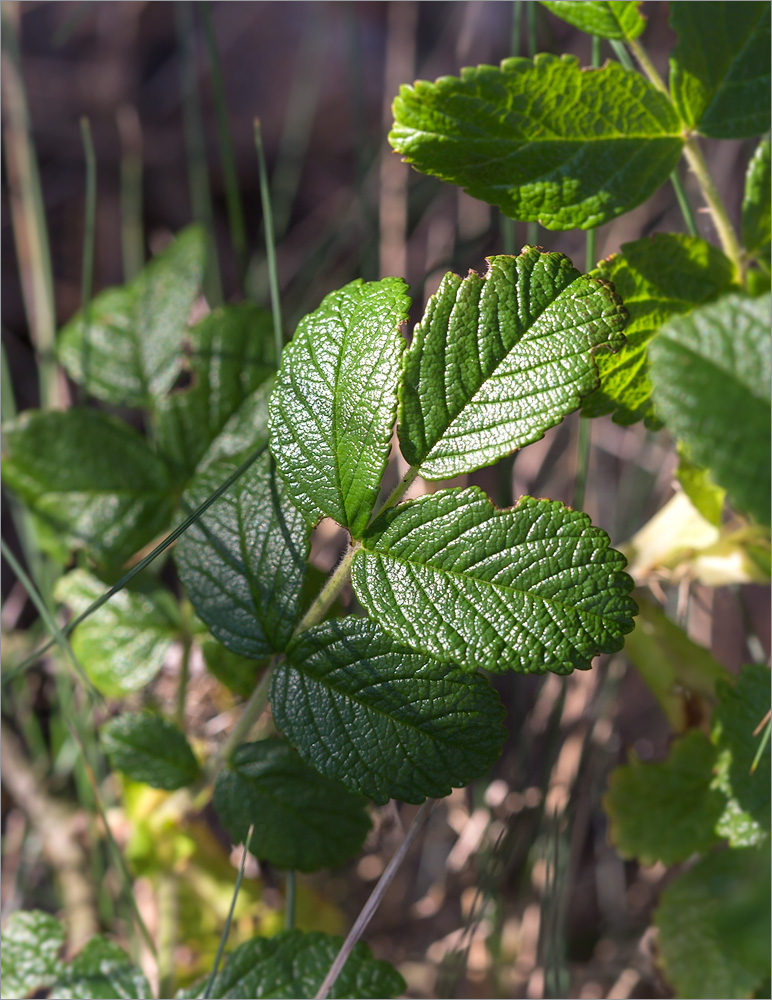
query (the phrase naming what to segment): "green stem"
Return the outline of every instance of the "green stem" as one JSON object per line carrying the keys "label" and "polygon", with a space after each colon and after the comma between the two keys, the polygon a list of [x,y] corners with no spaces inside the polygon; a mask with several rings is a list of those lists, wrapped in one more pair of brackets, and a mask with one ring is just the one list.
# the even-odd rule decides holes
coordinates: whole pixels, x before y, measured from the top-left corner
{"label": "green stem", "polygon": [[90,340],[89,335],[94,261],[96,194],[96,162],[89,120],[83,116],[80,122],[86,167],[86,191],[84,233],[82,264],[81,305],[83,316],[83,359],[84,385],[88,385],[89,355]]}
{"label": "green stem", "polygon": [[277,658],[276,656],[266,669],[259,683],[244,706],[241,716],[226,741],[211,761],[207,770],[213,776],[229,760],[235,751],[246,739],[253,726],[264,710],[268,702],[268,697],[273,669]]}
{"label": "green stem", "polygon": [[259,119],[254,120],[254,136],[258,159],[261,201],[263,214],[269,281],[273,319],[276,360],[277,369],[280,362],[283,344],[281,308],[275,247],[275,240],[268,178],[261,132],[261,127]]}
{"label": "green stem", "polygon": [[411,466],[389,495],[382,505],[372,516],[370,522],[371,523],[385,511],[396,505],[402,498],[417,477],[418,475],[418,467]]}
{"label": "green stem", "polygon": [[356,553],[361,547],[361,542],[357,541],[350,545],[339,564],[328,579],[325,585],[297,626],[294,632],[295,636],[321,622],[349,579],[351,564]]}
{"label": "green stem", "polygon": [[628,39],[627,44],[649,80],[670,102],[671,100],[667,86],[659,74],[643,46],[635,39]]}
{"label": "green stem", "polygon": [[285,900],[285,930],[293,930],[295,925],[296,891],[296,873],[294,869],[289,869],[286,873]]}
{"label": "green stem", "polygon": [[670,175],[670,179],[689,235],[694,236],[698,236],[698,230],[693,209],[687,197],[684,185],[677,167]]}
{"label": "green stem", "polygon": [[200,9],[210,67],[212,90],[225,188],[226,204],[231,240],[238,264],[240,279],[243,282],[247,264],[247,243],[245,219],[239,188],[233,143],[228,121],[227,105],[225,98],[224,87],[211,7],[210,3],[205,0],[200,5]]}
{"label": "green stem", "polygon": [[699,184],[702,194],[710,210],[723,251],[733,263],[739,280],[744,283],[744,270],[742,250],[724,204],[714,183],[696,138],[692,136],[685,142],[684,155]]}
{"label": "green stem", "polygon": [[228,936],[238,896],[243,878],[246,860],[254,830],[254,823],[249,828],[244,844],[242,858],[236,882],[234,888],[234,892],[226,922],[220,939],[213,967],[203,996],[205,1000],[211,997],[214,982]]}

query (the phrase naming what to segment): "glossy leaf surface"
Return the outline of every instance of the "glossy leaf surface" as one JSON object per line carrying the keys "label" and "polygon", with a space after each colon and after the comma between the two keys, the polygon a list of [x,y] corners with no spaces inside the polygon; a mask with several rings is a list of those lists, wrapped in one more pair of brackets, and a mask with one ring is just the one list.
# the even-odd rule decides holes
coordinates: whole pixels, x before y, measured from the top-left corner
{"label": "glossy leaf surface", "polygon": [[[303,933],[298,930],[281,932],[269,938],[256,938],[241,945],[227,956],[223,970],[215,977],[211,998],[286,998],[290,1000],[315,997],[343,942],[341,938],[317,932]],[[387,963],[373,959],[369,947],[358,941],[329,994],[330,998],[339,1000],[395,997],[405,990],[405,983],[397,971]],[[203,996],[203,984],[200,989],[181,991],[177,998],[197,998]]]}
{"label": "glossy leaf surface", "polygon": [[523,497],[514,509],[498,510],[477,487],[448,490],[404,503],[384,513],[371,527],[352,563],[352,582],[362,606],[395,638],[444,662],[455,662],[468,670],[569,673],[573,668],[586,668],[597,653],[617,651],[623,646],[623,635],[632,629],[636,605],[628,595],[633,581],[623,572],[625,557],[609,547],[608,535],[591,525],[588,517],[554,502]]}
{"label": "glossy leaf surface", "polygon": [[139,434],[125,422],[91,409],[73,408],[63,412],[28,411],[4,428],[3,476],[6,485],[12,488],[49,527],[75,548],[86,547],[100,562],[121,563],[163,530],[170,520],[175,500],[168,469]]}
{"label": "glossy leaf surface", "polygon": [[735,139],[759,136],[770,129],[770,9],[768,4],[739,0],[710,2],[673,3],[670,7],[670,23],[680,38],[671,56],[671,93],[685,124],[706,136]]}
{"label": "glossy leaf surface", "polygon": [[769,943],[770,937],[770,861],[768,848],[727,850],[712,854],[678,876],[663,892],[654,922],[659,931],[658,944],[664,972],[679,997],[725,997],[734,1000],[751,996],[770,973]]}
{"label": "glossy leaf surface", "polygon": [[772,170],[770,140],[765,138],[758,146],[752,158],[747,171],[744,195],[742,206],[742,240],[744,248],[751,254],[770,261],[770,234],[772,210],[771,202]]}
{"label": "glossy leaf surface", "polygon": [[109,289],[93,299],[87,319],[81,312],[62,330],[58,345],[59,358],[73,380],[85,387],[89,394],[116,405],[147,406],[172,388],[180,369],[182,336],[202,278],[205,256],[205,232],[198,227],[188,227],[162,253],[149,263],[131,285]]}
{"label": "glossy leaf surface", "polygon": [[64,945],[65,936],[63,927],[54,917],[41,911],[16,911],[9,916],[4,928],[0,953],[0,995],[3,1000],[16,1000],[47,988],[55,982],[64,967],[59,955]]}
{"label": "glossy leaf surface", "polygon": [[247,397],[275,372],[272,319],[270,313],[250,303],[221,307],[211,313],[190,331],[191,350],[188,363],[192,384],[190,388],[163,398],[158,405],[158,448],[177,469],[177,478],[183,480],[191,475],[210,444],[220,433]]}
{"label": "glossy leaf surface", "polygon": [[301,322],[290,345],[286,348],[270,404],[271,448],[293,501],[313,523],[328,515],[357,536],[364,530],[379,494],[381,480],[388,458],[396,407],[396,389],[404,341],[398,328],[406,319],[410,302],[402,279],[388,278],[370,284],[356,281],[327,296],[319,308]]}
{"label": "glossy leaf surface", "polygon": [[684,314],[730,290],[733,284],[734,268],[730,260],[718,249],[700,238],[677,234],[664,233],[622,245],[620,253],[600,262],[596,273],[613,284],[629,313],[629,322],[625,330],[626,343],[615,355],[599,351],[595,356],[600,376],[600,387],[583,401],[583,414],[593,417],[613,413],[615,423],[630,424],[651,415],[651,386],[648,373],[647,345],[663,324],[673,316]]}
{"label": "glossy leaf surface", "polygon": [[[176,549],[175,557],[180,577],[197,614],[207,624],[216,638],[231,651],[256,660],[286,646],[295,625],[308,552],[310,530],[299,511],[288,501],[284,485],[275,474],[270,455],[264,454],[184,533]],[[216,459],[195,476],[182,502],[193,510],[237,470],[245,456]]]}
{"label": "glossy leaf surface", "polygon": [[250,852],[280,868],[314,871],[322,867],[335,867],[359,852],[370,827],[364,799],[350,792],[337,782],[324,777],[304,763],[296,751],[283,741],[268,739],[239,746],[226,768],[217,776],[214,793],[214,807],[235,843],[244,842],[250,825],[255,823]]}
{"label": "glossy leaf surface", "polygon": [[624,343],[625,308],[609,286],[580,274],[564,255],[527,247],[518,257],[502,256],[490,258],[488,272],[483,278],[472,271],[464,281],[452,274],[446,275],[437,293],[431,298],[405,358],[399,409],[399,440],[404,458],[428,479],[443,479],[488,465],[515,449],[542,437],[545,431],[578,406],[582,397],[598,386],[595,351],[601,344],[616,350]]}
{"label": "glossy leaf surface", "polygon": [[311,767],[382,804],[392,798],[418,803],[429,797],[441,798],[485,773],[499,756],[506,732],[502,724],[505,712],[496,692],[482,676],[450,668],[405,647],[384,633],[376,623],[352,616],[326,623],[301,634],[288,649],[287,661],[274,672],[270,699],[276,722]]}
{"label": "glossy leaf surface", "polygon": [[[168,590],[151,582],[143,585],[134,581],[134,586],[123,588],[73,630],[71,641],[73,650],[89,678],[98,690],[108,697],[119,697],[144,688],[159,672],[180,630],[179,607]],[[55,591],[56,599],[65,602],[75,616],[80,614],[104,593],[107,588],[100,580],[83,570],[76,570],[59,579]]]}
{"label": "glossy leaf surface", "polygon": [[608,39],[623,40],[637,38],[646,27],[646,20],[641,16],[639,0],[541,0],[542,4],[558,17],[587,33]]}
{"label": "glossy leaf surface", "polygon": [[193,784],[200,775],[199,765],[182,731],[170,721],[159,716],[147,712],[143,713],[125,713],[111,720],[99,730],[103,747],[113,767],[127,775],[131,780],[145,783],[155,788],[172,790]]}
{"label": "glossy leaf surface", "polygon": [[658,861],[671,865],[685,860],[695,853],[705,853],[720,841],[715,828],[725,806],[725,799],[721,792],[711,788],[716,751],[702,731],[691,730],[674,743],[667,760],[657,763],[643,763],[633,756],[627,766],[617,768],[612,772],[604,805],[611,821],[610,837],[624,858],[639,858],[643,864],[651,865]]}
{"label": "glossy leaf surface", "polygon": [[654,400],[657,413],[673,435],[688,446],[692,460],[709,469],[715,482],[726,489],[730,502],[740,510],[751,514],[761,523],[770,524],[770,389],[769,296],[753,299],[730,295],[667,323],[649,349]]}
{"label": "glossy leaf surface", "polygon": [[412,86],[403,85],[393,107],[395,122],[388,139],[393,147],[420,171],[462,186],[470,195],[498,206],[510,218],[539,222],[548,229],[590,228],[598,226],[640,204],[665,182],[679,159],[683,143],[678,118],[670,101],[637,73],[626,71],[616,62],[599,69],[581,69],[576,57],[541,54],[532,59],[506,59],[500,67],[484,66],[462,70],[461,78],[442,77],[433,83],[419,81]]}

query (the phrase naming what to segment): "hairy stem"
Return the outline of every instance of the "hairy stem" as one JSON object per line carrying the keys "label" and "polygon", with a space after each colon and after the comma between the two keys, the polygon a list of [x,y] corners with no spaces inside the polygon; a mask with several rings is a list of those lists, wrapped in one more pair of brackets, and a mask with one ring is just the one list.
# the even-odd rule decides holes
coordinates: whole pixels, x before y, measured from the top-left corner
{"label": "hairy stem", "polygon": [[268,702],[268,694],[274,665],[278,658],[274,657],[272,661],[266,669],[259,683],[244,706],[241,716],[226,741],[215,756],[209,760],[208,772],[212,777],[230,757],[246,738],[255,723],[264,710]]}
{"label": "hairy stem", "polygon": [[327,612],[346,584],[350,575],[350,566],[356,552],[361,546],[360,541],[349,545],[342,559],[306,613],[297,626],[293,635],[297,635],[322,621]]}

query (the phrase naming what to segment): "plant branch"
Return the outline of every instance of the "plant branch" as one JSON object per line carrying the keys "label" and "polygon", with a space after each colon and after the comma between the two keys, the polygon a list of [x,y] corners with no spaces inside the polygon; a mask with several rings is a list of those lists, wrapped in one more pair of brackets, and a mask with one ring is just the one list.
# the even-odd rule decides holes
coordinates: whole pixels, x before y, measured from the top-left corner
{"label": "plant branch", "polygon": [[360,541],[349,545],[342,559],[295,629],[293,637],[322,621],[327,612],[344,587],[350,576],[350,567],[355,554],[361,546]]}
{"label": "plant branch", "polygon": [[696,137],[692,136],[685,142],[684,155],[696,178],[709,209],[723,250],[733,263],[740,281],[744,281],[743,253],[725,206],[709,171]]}
{"label": "plant branch", "polygon": [[316,995],[315,1000],[326,1000],[335,982],[343,968],[351,952],[378,908],[388,888],[418,835],[429,813],[435,804],[435,800],[429,798],[421,807],[412,822],[405,837],[383,873],[350,931]]}
{"label": "plant branch", "polygon": [[266,669],[259,683],[244,706],[241,716],[227,739],[216,755],[208,761],[207,772],[213,777],[217,772],[229,759],[238,747],[247,737],[252,727],[264,710],[268,702],[268,695],[273,669],[278,659],[277,655]]}

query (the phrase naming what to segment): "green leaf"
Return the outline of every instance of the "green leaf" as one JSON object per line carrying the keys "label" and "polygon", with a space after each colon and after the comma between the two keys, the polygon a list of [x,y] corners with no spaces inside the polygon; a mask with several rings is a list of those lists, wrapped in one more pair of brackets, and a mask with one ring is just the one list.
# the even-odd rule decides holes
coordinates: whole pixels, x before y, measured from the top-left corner
{"label": "green leaf", "polygon": [[673,435],[688,446],[692,461],[709,469],[714,481],[727,490],[729,501],[740,510],[752,514],[760,523],[770,524],[770,394],[769,295],[755,300],[731,294],[667,323],[649,349],[653,395],[657,413]]}
{"label": "green leaf", "polygon": [[679,997],[724,997],[738,1000],[752,995],[770,971],[769,945],[770,935],[770,862],[768,848],[727,850],[712,854],[678,876],[663,892],[654,922],[659,931],[658,945],[664,972]]}
{"label": "green leaf", "polygon": [[363,798],[348,791],[337,782],[321,776],[303,762],[297,752],[283,741],[268,739],[239,746],[228,765],[216,778],[213,803],[220,818],[235,843],[244,842],[250,825],[255,824],[250,849],[255,856],[281,868],[311,872],[323,867],[335,867],[359,852],[370,826]]}
{"label": "green leaf", "polygon": [[622,346],[626,311],[611,288],[599,280],[581,275],[562,254],[541,252],[538,248],[526,248],[518,257],[500,256],[489,258],[489,270],[483,278],[472,271],[464,281],[449,273],[429,303],[405,358],[403,379],[400,387],[399,436],[403,457],[427,479],[445,479],[490,464],[515,449],[536,440],[580,404],[580,399],[599,384],[593,352],[602,345],[614,350]]}
{"label": "green leaf", "polygon": [[627,425],[651,415],[651,391],[646,354],[648,343],[663,324],[673,316],[686,313],[730,290],[734,280],[734,265],[720,250],[700,238],[670,233],[662,233],[622,245],[620,253],[600,262],[596,273],[603,279],[611,282],[629,312],[629,322],[625,330],[626,344],[616,354],[598,353],[595,357],[600,376],[600,388],[584,399],[582,413],[592,417],[613,413],[615,422]]}
{"label": "green leaf", "polygon": [[555,502],[523,497],[514,508],[498,511],[480,489],[446,490],[411,501],[385,512],[370,528],[352,562],[352,583],[362,606],[396,639],[443,662],[455,662],[467,670],[568,673],[575,668],[588,668],[595,654],[621,650],[624,634],[632,630],[636,605],[628,595],[633,582],[623,571],[625,558],[609,546],[608,536],[584,515]]}
{"label": "green leaf", "polygon": [[189,366],[193,384],[187,391],[174,393],[158,402],[158,448],[178,471],[178,478],[184,481],[191,475],[210,444],[217,437],[246,398],[275,372],[275,355],[271,314],[250,303],[224,306],[211,313],[190,331],[191,351]]}
{"label": "green leaf", "polygon": [[705,734],[698,730],[691,730],[674,743],[667,759],[659,763],[642,763],[632,755],[629,765],[617,768],[612,772],[604,805],[610,819],[610,837],[624,858],[638,858],[643,864],[650,865],[658,861],[671,865],[685,860],[695,853],[705,853],[720,841],[714,829],[725,806],[725,796],[711,787],[716,751]]}
{"label": "green leaf", "polygon": [[181,232],[170,246],[148,264],[131,285],[106,290],[91,303],[87,325],[82,312],[78,313],[61,332],[58,343],[59,358],[70,376],[90,394],[113,404],[142,407],[149,405],[173,386],[179,372],[181,357],[181,338],[201,282],[205,258],[206,235],[201,227],[190,227]]}
{"label": "green leaf", "polygon": [[623,41],[636,38],[642,33],[646,26],[646,19],[639,13],[640,0],[541,0],[542,4],[559,18],[587,33],[608,39]]}
{"label": "green leaf", "polygon": [[764,259],[768,262],[770,258],[771,198],[770,189],[772,185],[772,169],[769,139],[764,139],[759,144],[748,166],[742,209],[742,241],[746,250],[750,255]]}
{"label": "green leaf", "polygon": [[[276,475],[268,453],[258,458],[206,512],[182,536],[174,554],[180,577],[195,611],[221,643],[231,651],[255,660],[285,648],[295,626],[310,542],[310,530],[299,511],[288,501],[285,487]],[[195,476],[183,499],[183,506],[195,509],[239,467],[245,456],[216,459]]]}
{"label": "green leaf", "polygon": [[639,205],[667,180],[678,161],[683,145],[678,118],[670,101],[643,77],[612,62],[600,69],[581,69],[575,56],[539,54],[533,60],[513,58],[504,61],[500,67],[482,66],[462,70],[461,78],[448,77],[402,86],[393,106],[395,121],[389,139],[392,146],[420,171],[462,186],[470,195],[498,206],[506,216],[525,221],[538,221],[548,229],[593,228]]}
{"label": "green leaf", "polygon": [[270,405],[271,448],[294,503],[314,522],[327,515],[358,537],[365,528],[377,500],[389,453],[396,408],[396,388],[404,342],[398,328],[407,318],[410,302],[403,279],[389,278],[365,284],[358,280],[325,297],[320,307],[302,320],[289,347],[285,350]]}
{"label": "green leaf", "polygon": [[268,443],[268,403],[273,387],[273,380],[271,377],[246,398],[230,418],[199,461],[197,471],[201,472],[218,459],[237,458],[241,460],[247,455]]}
{"label": "green leaf", "polygon": [[15,1000],[45,989],[55,982],[64,967],[58,956],[65,942],[64,928],[56,919],[43,911],[17,911],[11,914],[4,927],[0,952],[0,975],[2,1000]]}
{"label": "green leaf", "polygon": [[[215,977],[211,997],[223,999],[243,997],[266,998],[314,998],[343,943],[341,938],[317,932],[305,933],[293,930],[279,933],[270,938],[255,938],[242,944],[227,956],[223,970]],[[331,1000],[343,1000],[359,998],[393,998],[404,992],[406,985],[399,973],[386,962],[374,960],[368,947],[361,941],[356,944],[329,994]],[[204,984],[197,988],[176,994],[179,998],[202,997]]]}
{"label": "green leaf", "polygon": [[758,747],[759,735],[753,735],[770,707],[770,673],[766,665],[745,665],[735,686],[724,683],[719,686],[719,704],[714,716],[712,739],[718,751],[715,785],[727,795],[729,800],[726,810],[718,825],[718,831],[729,839],[731,846],[752,846],[765,840],[770,830],[770,748],[768,743],[754,772],[750,772]]}
{"label": "green leaf", "polygon": [[30,506],[37,516],[66,539],[70,547],[86,547],[99,559],[112,564],[121,563],[163,530],[170,520],[175,500],[167,468],[138,433],[122,421],[91,409],[73,408],[63,412],[28,411],[4,428],[3,480]]}
{"label": "green leaf", "polygon": [[[159,672],[180,630],[179,611],[175,600],[167,590],[149,581],[143,583],[135,579],[130,587],[125,587],[75,628],[71,636],[72,649],[94,686],[107,697],[119,697],[147,686]],[[55,588],[55,598],[67,604],[74,615],[80,614],[105,592],[105,584],[84,570],[76,570],[59,579]]]}
{"label": "green leaf", "polygon": [[272,679],[271,704],[275,721],[309,765],[383,805],[391,798],[417,803],[428,797],[441,798],[486,772],[499,757],[506,732],[502,724],[505,713],[497,694],[484,677],[450,668],[405,647],[386,635],[376,623],[352,616],[315,627],[301,634],[287,650],[287,663],[278,667]]}
{"label": "green leaf", "polygon": [[145,783],[155,788],[172,790],[192,785],[200,775],[200,768],[188,742],[181,730],[169,720],[149,712],[129,714],[124,714],[111,720],[100,729],[100,736],[103,747],[113,767],[127,775],[131,780]]}
{"label": "green leaf", "polygon": [[268,661],[245,657],[232,652],[212,637],[207,637],[200,643],[206,667],[213,676],[232,692],[244,698],[248,698],[256,687],[260,673]]}
{"label": "green leaf", "polygon": [[141,971],[123,950],[101,935],[94,936],[72,962],[56,984],[51,995],[58,1000],[143,1000],[152,996],[149,984]]}
{"label": "green leaf", "polygon": [[720,528],[726,491],[714,483],[711,478],[708,470],[692,462],[688,457],[687,450],[683,446],[678,449],[679,453],[679,463],[676,470],[676,478],[693,505],[708,522]]}
{"label": "green leaf", "polygon": [[770,129],[769,93],[770,89],[770,9],[767,3],[714,0],[710,2],[674,3],[670,5],[670,24],[680,38],[671,56],[671,92],[684,124],[706,136],[735,139],[759,136]]}

